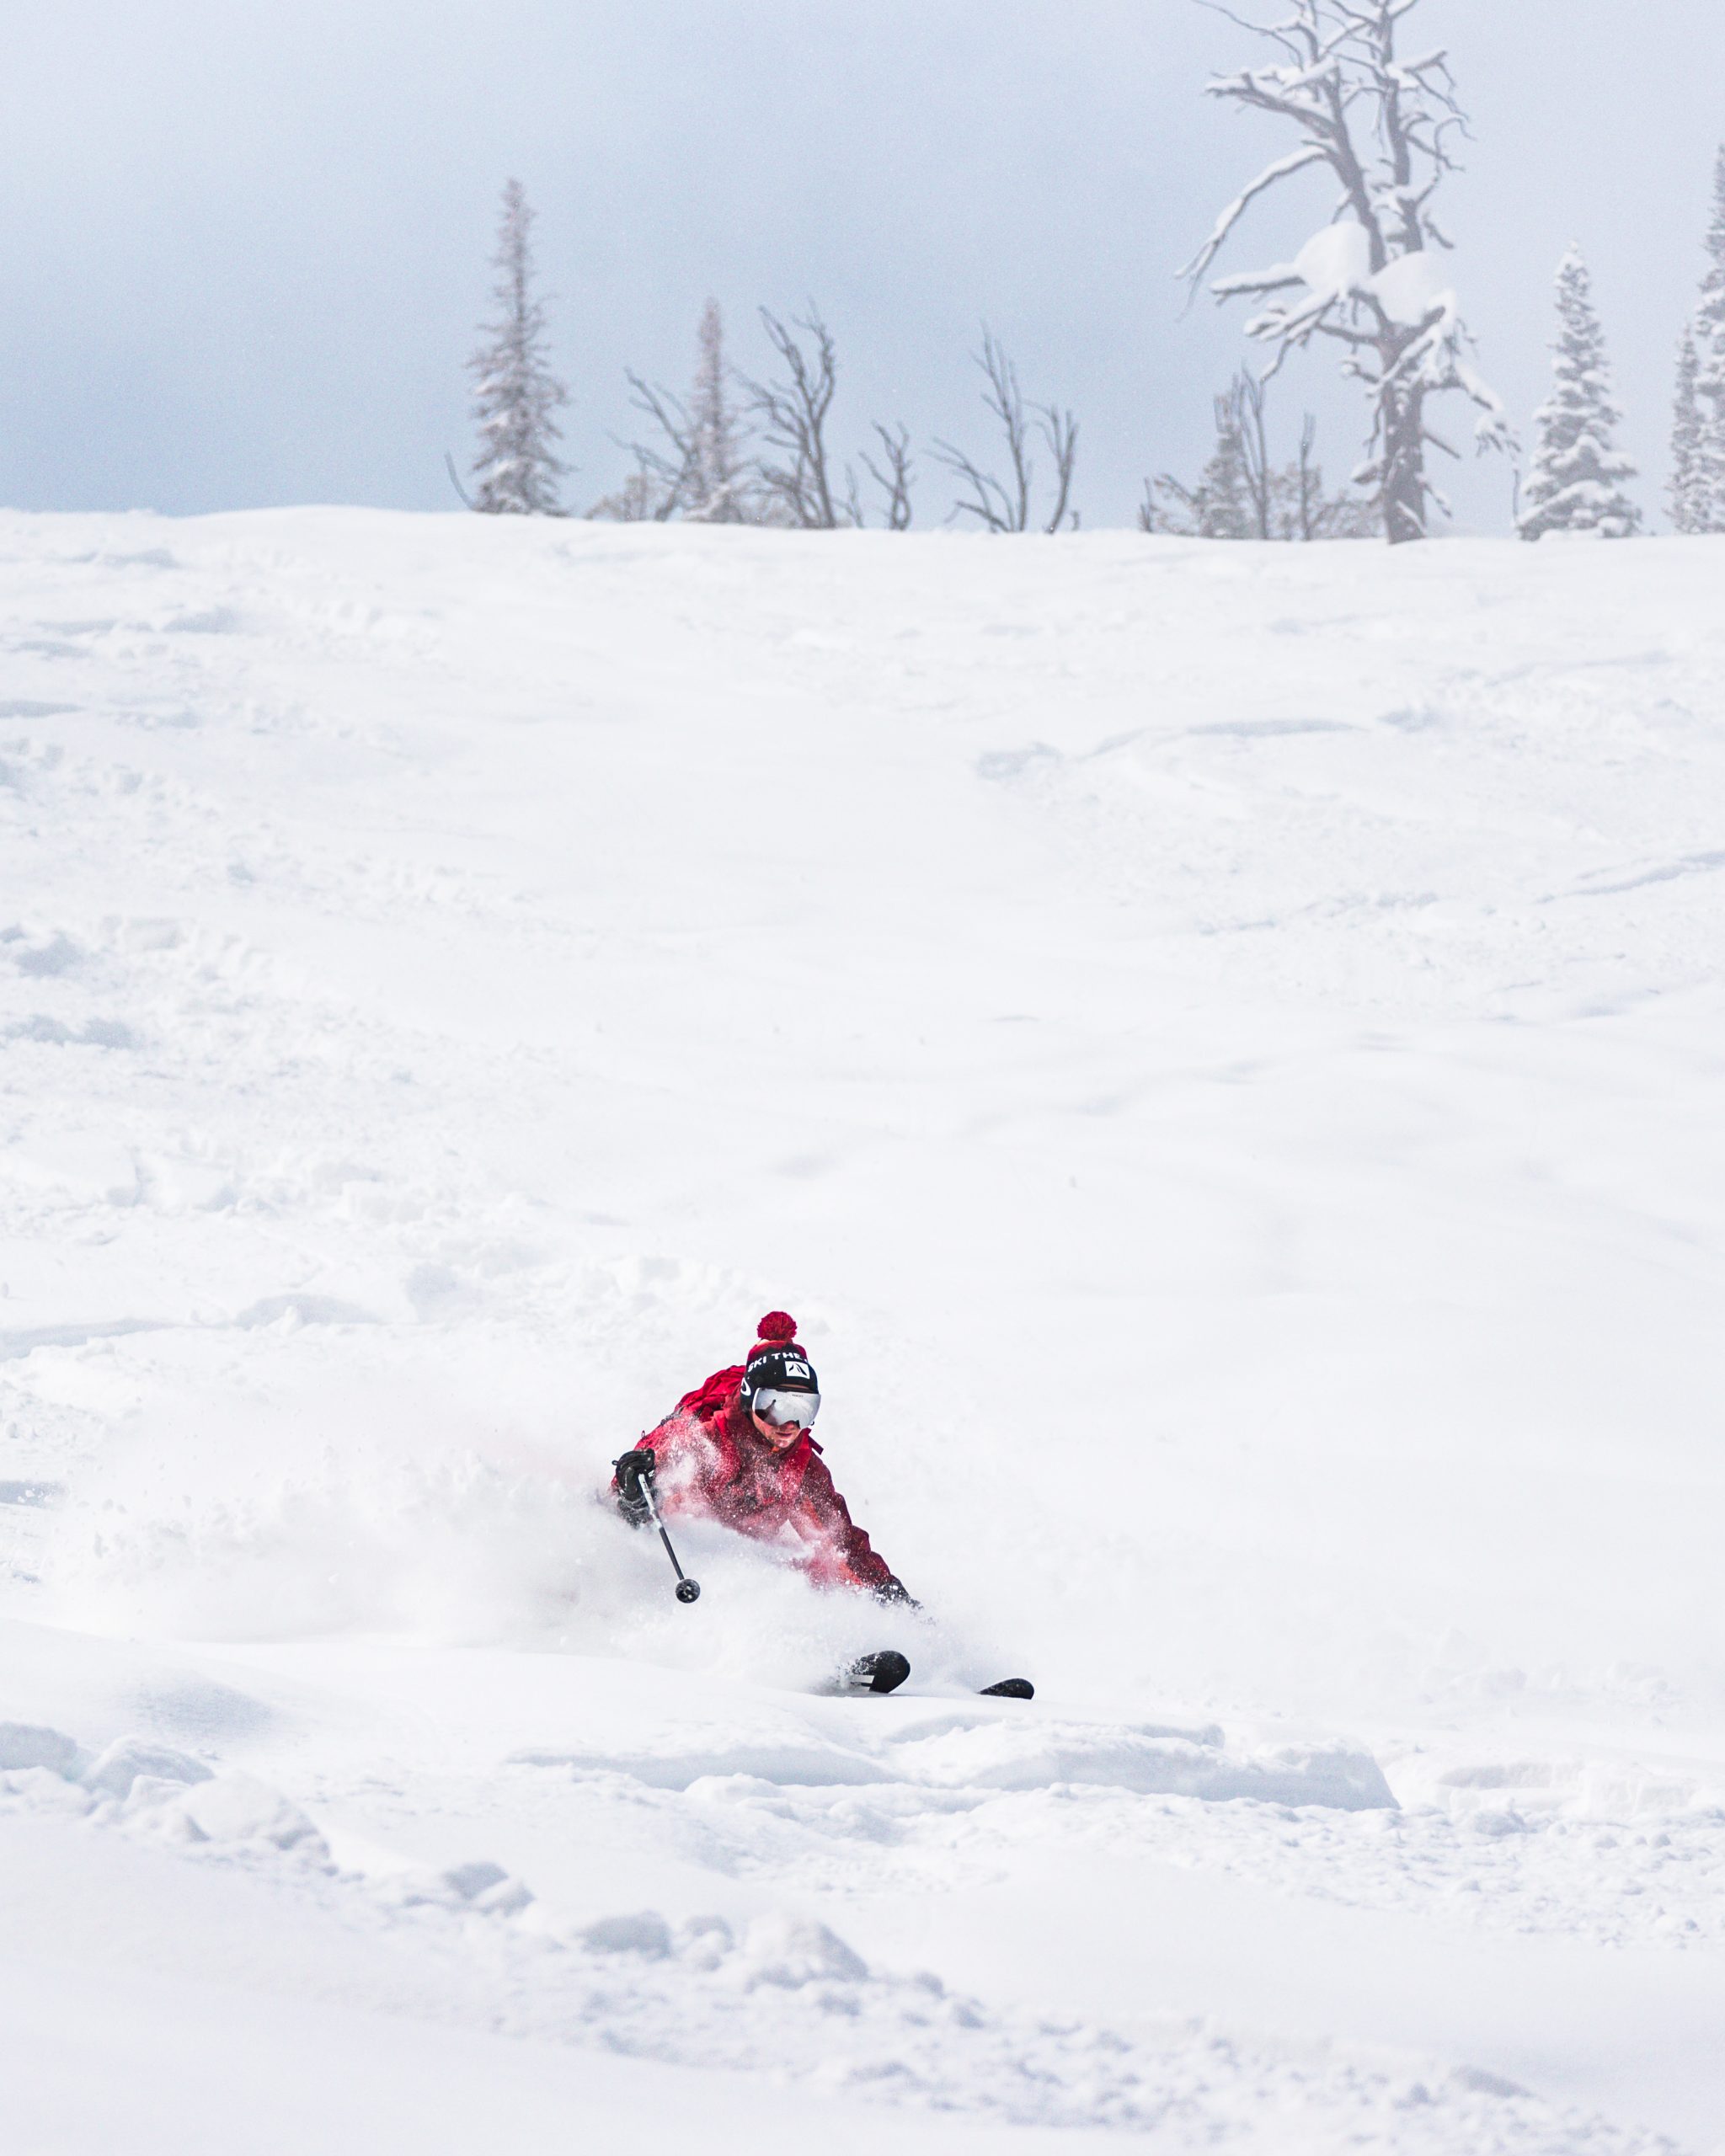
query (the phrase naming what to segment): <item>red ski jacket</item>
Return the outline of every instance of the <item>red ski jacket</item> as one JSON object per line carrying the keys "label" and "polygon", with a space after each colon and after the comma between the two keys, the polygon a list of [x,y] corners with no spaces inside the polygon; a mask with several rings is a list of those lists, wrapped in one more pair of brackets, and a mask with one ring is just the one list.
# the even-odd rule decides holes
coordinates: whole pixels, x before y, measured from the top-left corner
{"label": "red ski jacket", "polygon": [[761,1438],[741,1403],[742,1365],[721,1369],[679,1401],[674,1412],[638,1442],[656,1456],[655,1489],[662,1513],[716,1519],[738,1532],[766,1541],[800,1544],[798,1562],[816,1583],[903,1594],[902,1587],[851,1515],[820,1455],[822,1449],[806,1430],[782,1452]]}

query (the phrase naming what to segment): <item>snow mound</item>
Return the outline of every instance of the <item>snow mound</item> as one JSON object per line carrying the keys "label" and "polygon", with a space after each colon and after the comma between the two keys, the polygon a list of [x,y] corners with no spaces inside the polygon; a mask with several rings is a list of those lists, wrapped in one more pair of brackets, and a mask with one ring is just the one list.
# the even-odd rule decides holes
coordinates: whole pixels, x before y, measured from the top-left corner
{"label": "snow mound", "polygon": [[935,1790],[1030,1791],[1068,1785],[1138,1794],[1355,1810],[1395,1807],[1397,1801],[1374,1758],[1357,1748],[1290,1743],[1244,1752],[1229,1748],[1221,1728],[1179,1729],[1077,1721],[1019,1704],[944,1708],[935,1715],[910,1702],[851,1702],[835,1734],[832,1715],[818,1702],[772,1710],[729,1702],[723,1721],[685,1709],[656,1721],[646,1739],[640,1717],[627,1716],[620,1741],[606,1743],[598,1732],[579,1746],[519,1748],[509,1756],[512,1765],[561,1769],[578,1777],[615,1776],[662,1790],[688,1791],[704,1781],[736,1780],[786,1788],[863,1788],[888,1783]]}
{"label": "snow mound", "polygon": [[686,1790],[700,1780],[739,1776],[788,1786],[833,1787],[866,1785],[892,1778],[881,1762],[793,1726],[753,1733],[726,1724],[703,1729],[698,1722],[666,1734],[661,1743],[649,1749],[611,1752],[598,1748],[526,1749],[510,1754],[510,1764],[565,1769],[574,1774],[615,1774],[656,1788]]}
{"label": "snow mound", "polygon": [[307,1815],[279,1791],[250,1774],[223,1771],[183,1789],[153,1793],[154,1808],[169,1826],[183,1822],[205,1839],[218,1843],[264,1844],[281,1850],[295,1850],[315,1860],[327,1860],[328,1849]]}
{"label": "snow mound", "polygon": [[147,1777],[156,1785],[192,1785],[211,1779],[211,1770],[200,1761],[184,1753],[132,1736],[115,1740],[99,1753],[78,1779],[93,1793],[126,1800],[141,1777]]}
{"label": "snow mound", "polygon": [[910,1779],[942,1786],[1028,1790],[1068,1783],[1220,1801],[1240,1799],[1284,1805],[1318,1805],[1343,1809],[1393,1808],[1397,1801],[1371,1756],[1352,1748],[1284,1747],[1266,1756],[1242,1757],[1227,1753],[1220,1728],[1194,1737],[1156,1727],[1138,1729],[1058,1721],[1017,1723],[992,1719],[926,1735],[910,1734],[894,1742],[889,1753],[894,1769]]}
{"label": "snow mound", "polygon": [[68,1777],[77,1774],[85,1756],[74,1740],[62,1732],[49,1727],[0,1721],[0,1771],[23,1771],[42,1769]]}

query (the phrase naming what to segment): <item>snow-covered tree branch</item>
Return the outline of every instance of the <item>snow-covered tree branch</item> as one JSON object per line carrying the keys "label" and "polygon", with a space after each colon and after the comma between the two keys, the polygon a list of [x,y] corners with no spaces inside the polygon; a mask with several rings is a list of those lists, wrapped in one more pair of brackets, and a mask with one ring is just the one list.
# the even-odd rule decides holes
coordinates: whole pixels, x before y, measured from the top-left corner
{"label": "snow-covered tree branch", "polygon": [[473,410],[482,443],[471,470],[475,482],[473,506],[482,512],[560,515],[558,482],[568,467],[558,459],[553,446],[562,436],[553,414],[568,401],[568,392],[551,371],[547,358],[547,327],[544,304],[533,295],[531,229],[533,216],[519,180],[510,179],[505,189],[496,264],[499,319],[482,331],[486,340],[468,363],[476,383]]}
{"label": "snow-covered tree branch", "polygon": [[1298,147],[1273,163],[1222,211],[1207,240],[1183,273],[1194,286],[1206,278],[1252,204],[1311,169],[1327,169],[1336,189],[1330,220],[1289,261],[1213,280],[1217,299],[1252,298],[1265,302],[1245,323],[1246,334],[1273,349],[1269,373],[1320,334],[1343,346],[1343,371],[1366,387],[1372,408],[1371,457],[1358,477],[1375,488],[1391,543],[1425,536],[1431,508],[1443,504],[1426,476],[1427,400],[1453,391],[1477,408],[1477,439],[1482,449],[1512,446],[1501,403],[1472,366],[1471,340],[1454,288],[1435,257],[1450,245],[1432,214],[1432,198],[1455,163],[1452,144],[1466,130],[1445,55],[1437,51],[1408,60],[1398,51],[1398,34],[1421,0],[1292,0],[1292,13],[1269,24],[1247,20],[1225,7],[1215,10],[1263,40],[1277,56],[1268,63],[1215,77],[1207,94],[1248,111],[1262,112],[1299,131]]}

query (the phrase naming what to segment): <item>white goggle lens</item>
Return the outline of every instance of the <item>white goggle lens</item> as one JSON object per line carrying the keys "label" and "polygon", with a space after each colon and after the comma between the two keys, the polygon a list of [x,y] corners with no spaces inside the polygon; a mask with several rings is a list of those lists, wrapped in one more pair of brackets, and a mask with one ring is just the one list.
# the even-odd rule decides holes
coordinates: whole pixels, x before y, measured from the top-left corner
{"label": "white goggle lens", "polygon": [[814,1392],[761,1389],[755,1394],[752,1405],[754,1412],[777,1427],[794,1425],[805,1429],[813,1425],[820,1408],[820,1396]]}

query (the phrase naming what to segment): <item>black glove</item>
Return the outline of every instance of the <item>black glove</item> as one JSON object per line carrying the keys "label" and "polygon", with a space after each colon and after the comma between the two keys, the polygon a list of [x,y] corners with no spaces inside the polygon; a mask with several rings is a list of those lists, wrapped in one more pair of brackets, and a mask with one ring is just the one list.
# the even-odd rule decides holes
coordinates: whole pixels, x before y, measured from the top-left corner
{"label": "black glove", "polygon": [[888,1580],[874,1590],[874,1598],[884,1605],[901,1605],[915,1610],[921,1609],[921,1604],[911,1595],[896,1577],[889,1577]]}
{"label": "black glove", "polygon": [[649,1517],[643,1482],[650,1483],[656,1470],[656,1456],[650,1448],[637,1448],[628,1451],[614,1462],[618,1508],[633,1526],[645,1525]]}

